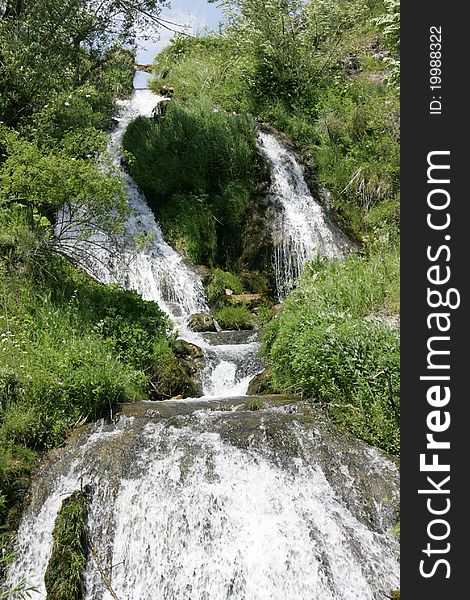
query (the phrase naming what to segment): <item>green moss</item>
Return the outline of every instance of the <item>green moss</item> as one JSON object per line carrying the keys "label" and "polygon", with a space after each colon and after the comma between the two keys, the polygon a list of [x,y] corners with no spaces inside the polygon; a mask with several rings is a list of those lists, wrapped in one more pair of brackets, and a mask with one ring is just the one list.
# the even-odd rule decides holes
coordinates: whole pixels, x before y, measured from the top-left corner
{"label": "green moss", "polygon": [[83,574],[86,566],[87,558],[87,495],[83,492],[74,492],[70,497],[64,500],[56,520],[53,533],[53,543],[52,552],[45,575],[45,585],[47,593],[47,600],[84,600]]}
{"label": "green moss", "polygon": [[253,316],[245,306],[227,306],[220,309],[214,314],[214,318],[223,330],[236,330],[253,329]]}

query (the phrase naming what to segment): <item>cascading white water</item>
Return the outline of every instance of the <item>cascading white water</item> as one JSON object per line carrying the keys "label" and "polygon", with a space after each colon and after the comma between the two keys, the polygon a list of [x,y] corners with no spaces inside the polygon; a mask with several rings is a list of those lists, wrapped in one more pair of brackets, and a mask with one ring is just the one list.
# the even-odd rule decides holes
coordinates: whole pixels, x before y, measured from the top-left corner
{"label": "cascading white water", "polygon": [[272,180],[271,195],[275,215],[273,227],[274,265],[276,285],[279,300],[283,301],[302,271],[306,261],[314,259],[316,255],[328,258],[342,257],[347,253],[351,246],[345,235],[330,221],[320,204],[313,198],[305,181],[301,167],[292,153],[272,134],[260,130],[258,137],[260,151],[270,164]]}
{"label": "cascading white water", "polygon": [[[201,280],[178,253],[166,242],[142,191],[129,175],[122,170],[132,215],[128,219],[118,248],[100,232],[84,240],[80,236],[80,232],[69,226],[67,215],[62,215],[57,224],[58,236],[65,251],[76,257],[84,268],[99,280],[105,283],[117,283],[128,289],[132,289],[140,293],[144,299],[155,301],[171,318],[176,318],[194,313],[208,310]],[[109,150],[116,165],[121,161],[120,145],[126,128],[130,121],[138,116],[151,116],[153,109],[163,99],[146,89],[139,89],[134,92],[131,100],[121,102],[121,114],[116,128],[110,136]],[[143,236],[147,241],[142,251],[135,241]],[[61,227],[67,227],[67,234],[61,233]]]}
{"label": "cascading white water", "polygon": [[[276,413],[255,416],[252,424],[250,413],[241,413],[249,420],[245,424],[229,414],[203,411],[174,424],[146,419],[123,418],[113,428],[98,426],[83,446],[78,446],[44,474],[53,489],[45,503],[33,502],[20,528],[21,556],[9,574],[12,583],[24,575],[39,586],[38,600],[45,600],[44,575],[51,549],[53,524],[62,498],[85,482],[92,485],[88,522],[91,542],[114,592],[107,589],[93,556],[89,556],[85,580],[86,600],[206,600],[379,600],[398,585],[398,545],[386,530],[389,525],[380,526],[378,507],[375,516],[361,520],[353,503],[349,507],[325,473],[318,450],[322,443],[322,434],[284,422],[285,439],[273,447]],[[377,451],[359,445],[352,451],[366,462],[369,477],[397,480],[397,468]],[[270,432],[265,442],[246,445],[241,438],[231,444],[224,440],[225,432],[241,425],[250,440],[256,432]],[[335,482],[343,472],[345,495],[351,497],[348,454],[335,451]],[[291,457],[287,451],[296,440],[299,450]],[[358,506],[365,506],[364,491],[358,491]],[[369,519],[378,521],[379,525],[371,528]],[[39,526],[40,538],[34,537]]]}

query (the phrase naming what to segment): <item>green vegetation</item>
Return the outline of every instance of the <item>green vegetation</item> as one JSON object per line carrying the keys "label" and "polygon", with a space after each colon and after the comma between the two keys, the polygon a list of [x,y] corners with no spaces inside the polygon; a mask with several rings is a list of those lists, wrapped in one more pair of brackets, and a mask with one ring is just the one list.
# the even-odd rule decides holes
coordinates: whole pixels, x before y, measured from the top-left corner
{"label": "green vegetation", "polygon": [[247,307],[243,306],[225,306],[214,313],[214,318],[223,330],[236,330],[253,329],[253,317]]}
{"label": "green vegetation", "polygon": [[386,316],[396,310],[397,296],[396,282],[398,266],[398,255],[385,254],[382,259],[354,256],[345,262],[334,261],[329,263],[318,261],[305,271],[296,290],[289,296],[279,317],[268,325],[264,333],[264,350],[272,369],[272,382],[279,391],[302,394],[322,403],[335,420],[366,441],[394,454],[399,452],[399,338],[397,329],[386,321]]}
{"label": "green vegetation", "polygon": [[239,276],[235,274],[219,269],[215,269],[212,274],[206,289],[207,298],[212,306],[216,308],[222,308],[227,302],[227,296],[226,289],[236,294],[240,294],[244,292],[244,287]]}
{"label": "green vegetation", "polygon": [[262,398],[256,397],[246,403],[245,406],[247,410],[255,411],[263,409],[265,407],[265,403]]}
{"label": "green vegetation", "polygon": [[[395,0],[355,0],[351,2],[274,0],[260,4],[255,0],[231,0],[225,4],[228,22],[223,34],[201,39],[178,38],[156,58],[156,73],[164,76],[165,85],[175,88],[175,97],[191,102],[202,100],[225,110],[251,113],[284,132],[302,149],[313,170],[316,188],[327,188],[330,193],[330,208],[344,228],[359,242],[373,234],[377,211],[389,221],[396,237],[398,214],[399,172],[399,101],[397,91],[399,71],[399,3]],[[162,82],[157,79],[154,84],[157,91]]]}
{"label": "green vegetation", "polygon": [[188,104],[172,100],[163,118],[155,119],[140,117],[130,124],[124,136],[123,144],[129,155],[129,167],[132,175],[145,191],[158,217],[164,232],[177,249],[181,251],[193,261],[213,266],[229,266],[234,264],[241,251],[240,229],[243,225],[251,191],[254,187],[258,176],[258,166],[255,148],[255,122],[247,115],[234,116],[214,111],[212,106],[201,99]]}
{"label": "green vegetation", "polygon": [[83,492],[74,492],[71,496],[64,500],[56,520],[53,535],[53,543],[52,552],[45,575],[45,584],[48,600],[83,600],[85,596],[82,578],[84,573],[87,557],[87,495]]}
{"label": "green vegetation", "polygon": [[[299,393],[321,403],[336,422],[392,454],[399,451],[399,342],[396,328],[391,323],[399,310],[399,100],[399,5],[397,0],[266,0],[226,0],[227,25],[221,34],[199,39],[177,37],[157,59],[156,69],[162,77],[154,85],[174,86],[174,97],[161,117],[136,119],[128,128],[124,140],[130,172],[146,192],[168,240],[192,261],[212,268],[206,294],[221,326],[239,328],[251,325],[253,317],[246,308],[231,306],[226,291],[266,293],[270,279],[263,267],[241,264],[246,246],[256,255],[264,225],[266,170],[256,150],[256,121],[263,120],[286,134],[302,154],[312,189],[323,194],[329,211],[358,244],[359,251],[344,262],[313,261],[279,313],[260,308],[264,351],[271,379],[267,388]],[[119,176],[99,166],[96,154],[105,150],[106,134],[115,114],[115,99],[130,94],[134,56],[122,43],[132,42],[133,28],[158,21],[160,0],[144,0],[138,3],[104,0],[91,13],[85,0],[0,1],[0,521],[7,524],[18,497],[16,483],[30,473],[40,452],[59,445],[76,425],[107,415],[116,402],[191,393],[191,380],[178,358],[178,346],[170,333],[171,325],[156,305],[142,300],[137,294],[98,284],[74,266],[74,257],[64,256],[61,240],[72,218],[80,225],[84,240],[97,227],[112,237],[120,232],[129,210]],[[86,509],[76,496],[64,505],[56,527],[54,551],[48,571],[48,594],[55,598],[80,598]],[[57,210],[65,206],[63,227],[56,228]],[[262,408],[257,398],[253,400],[251,410]]]}

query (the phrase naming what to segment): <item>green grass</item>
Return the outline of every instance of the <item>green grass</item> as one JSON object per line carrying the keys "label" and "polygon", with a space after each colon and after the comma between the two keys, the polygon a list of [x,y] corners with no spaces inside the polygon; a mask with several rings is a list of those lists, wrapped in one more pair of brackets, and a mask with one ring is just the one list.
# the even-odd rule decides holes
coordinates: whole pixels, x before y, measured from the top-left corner
{"label": "green grass", "polygon": [[336,422],[342,425],[364,440],[394,454],[399,454],[399,334],[394,327],[375,315],[392,315],[397,308],[396,272],[399,258],[395,252],[370,257],[353,256],[344,262],[318,263],[311,266],[303,275],[296,290],[287,298],[283,312],[264,328],[263,351],[272,369],[273,386],[281,392],[298,393],[322,403]]}
{"label": "green grass", "polygon": [[45,575],[45,584],[48,600],[84,600],[85,596],[84,590],[83,577],[87,561],[87,498],[84,492],[75,492],[64,500],[57,516],[53,532],[53,541],[52,552]]}
{"label": "green grass", "polygon": [[265,403],[262,398],[256,398],[252,399],[245,404],[245,408],[248,410],[253,411],[257,411],[262,409],[265,407]]}
{"label": "green grass", "polygon": [[242,59],[230,53],[228,42],[224,37],[218,36],[192,39],[177,36],[170,45],[157,56],[155,63],[155,70],[157,75],[165,73],[165,79],[156,79],[152,84],[152,89],[158,93],[162,85],[173,87],[175,91],[175,96],[184,100],[202,99],[215,106],[239,112],[252,112],[252,103],[244,85],[242,67]]}

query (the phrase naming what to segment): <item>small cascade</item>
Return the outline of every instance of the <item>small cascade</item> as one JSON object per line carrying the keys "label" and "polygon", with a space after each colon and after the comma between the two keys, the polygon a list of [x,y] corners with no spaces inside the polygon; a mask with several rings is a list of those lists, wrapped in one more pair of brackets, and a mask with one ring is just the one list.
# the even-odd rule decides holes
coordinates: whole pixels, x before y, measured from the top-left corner
{"label": "small cascade", "polygon": [[38,600],[45,600],[44,574],[51,551],[53,525],[62,499],[86,483],[91,491],[88,522],[90,540],[114,591],[107,589],[93,556],[89,556],[85,579],[85,600],[149,600],[156,598],[187,600],[289,600],[380,600],[398,585],[398,543],[388,532],[393,521],[389,502],[396,499],[397,467],[377,451],[347,435],[327,429],[320,419],[306,426],[306,415],[297,417],[288,406],[256,411],[182,411],[188,403],[162,402],[168,418],[141,414],[121,417],[117,424],[98,424],[80,435],[59,457],[45,465],[33,489],[31,502],[20,529],[20,557],[9,572],[12,583],[24,575],[39,586]]}
{"label": "small cascade", "polygon": [[307,185],[301,168],[291,151],[272,134],[259,130],[258,137],[260,151],[270,164],[272,177],[271,200],[275,215],[273,227],[274,267],[278,298],[282,302],[303,270],[305,263],[318,255],[327,258],[343,257],[351,249],[351,244],[347,238],[329,218],[318,202],[313,198]]}

